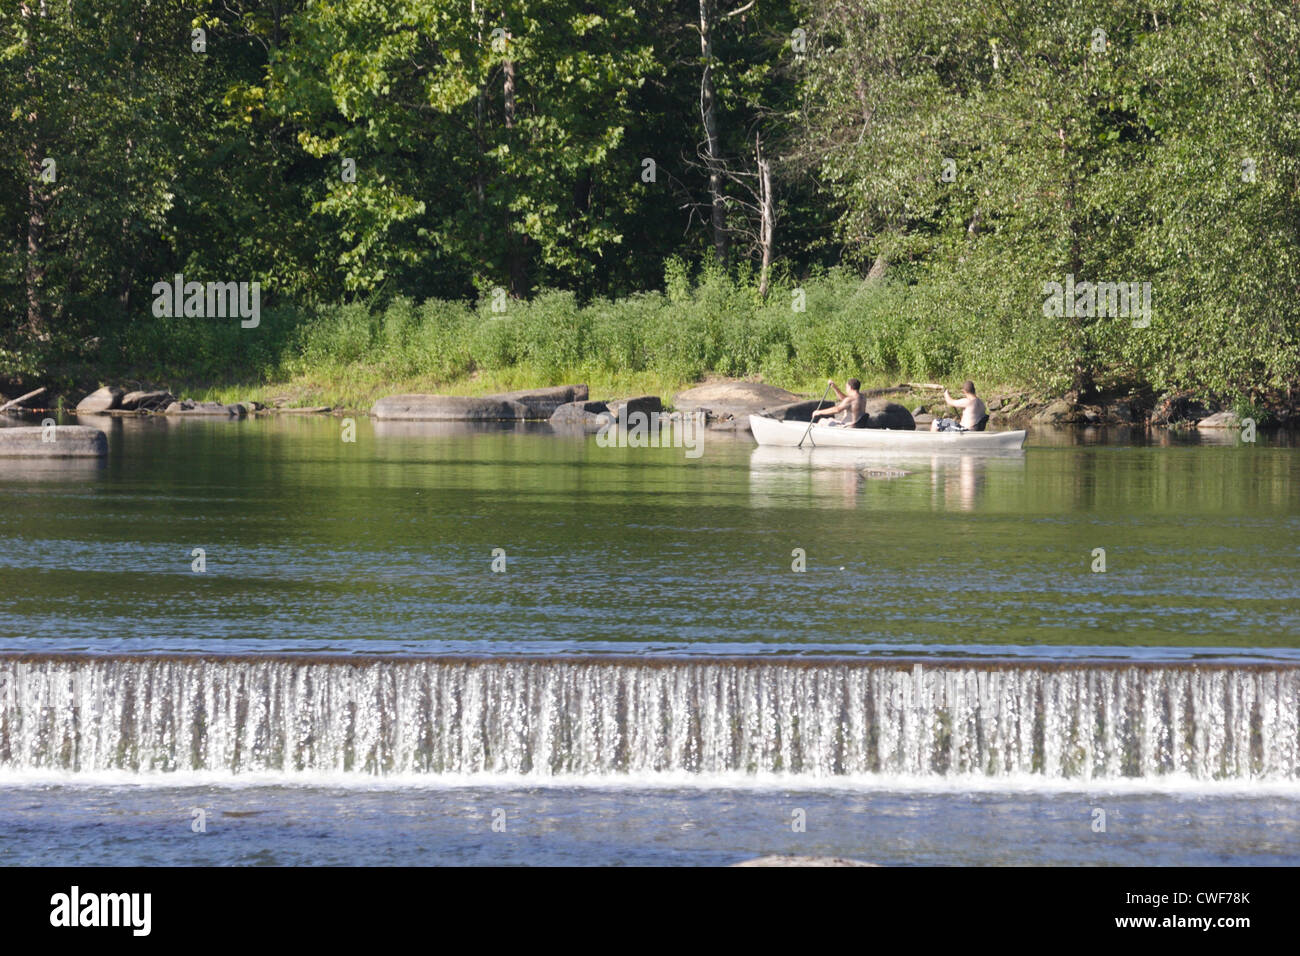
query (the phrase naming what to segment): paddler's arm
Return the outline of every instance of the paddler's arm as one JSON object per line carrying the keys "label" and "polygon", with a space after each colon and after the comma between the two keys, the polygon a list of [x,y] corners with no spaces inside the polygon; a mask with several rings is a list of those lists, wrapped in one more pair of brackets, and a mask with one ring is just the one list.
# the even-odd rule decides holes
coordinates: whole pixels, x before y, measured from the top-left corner
{"label": "paddler's arm", "polygon": [[846,396],[844,400],[832,407],[824,409],[818,409],[812,413],[813,417],[835,414],[845,409],[848,405],[850,401]]}

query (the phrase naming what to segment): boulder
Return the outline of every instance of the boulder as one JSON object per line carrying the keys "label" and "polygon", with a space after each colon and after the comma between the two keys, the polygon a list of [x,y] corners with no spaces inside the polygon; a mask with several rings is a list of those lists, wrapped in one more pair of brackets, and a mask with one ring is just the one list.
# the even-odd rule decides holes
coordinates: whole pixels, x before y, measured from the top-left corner
{"label": "boulder", "polygon": [[118,407],[124,411],[141,410],[151,410],[164,409],[176,401],[176,397],[166,391],[132,391],[123,395]]}
{"label": "boulder", "polygon": [[927,412],[913,415],[914,425],[919,428],[928,428],[935,418],[935,416]]}
{"label": "boulder", "polygon": [[1130,404],[1126,402],[1117,402],[1106,409],[1105,415],[1112,420],[1124,423],[1132,423],[1134,418],[1132,408]]}
{"label": "boulder", "polygon": [[[760,410],[762,415],[784,421],[810,421],[813,412],[817,410],[821,402],[816,399],[785,403]],[[826,405],[834,404],[828,398]]]}
{"label": "boulder", "polygon": [[624,420],[634,413],[640,412],[646,414],[663,412],[663,406],[660,398],[656,396],[641,396],[609,403],[609,410],[617,419]]}
{"label": "boulder", "polygon": [[554,427],[575,428],[597,430],[604,425],[613,422],[614,418],[605,402],[593,401],[578,401],[560,405],[550,417],[549,421]]}
{"label": "boulder", "polygon": [[431,421],[513,421],[535,417],[523,403],[498,398],[410,394],[383,397],[371,409],[371,417],[381,420]]}
{"label": "boulder", "polygon": [[1210,416],[1213,410],[1189,392],[1167,394],[1158,400],[1150,416],[1150,425],[1161,426],[1197,422]]}
{"label": "boulder", "polygon": [[200,402],[189,399],[172,402],[163,412],[168,415],[199,417],[233,417],[242,418],[247,416],[247,408],[240,404],[225,404],[218,402]]}
{"label": "boulder", "polygon": [[93,392],[81,400],[76,407],[76,414],[92,414],[106,412],[119,407],[124,393],[122,389],[111,386],[105,386]]}
{"label": "boulder", "polygon": [[1071,404],[1063,400],[1056,400],[1034,416],[1032,420],[1034,424],[1063,424],[1073,421],[1075,414],[1075,409]]}
{"label": "boulder", "polygon": [[873,429],[915,430],[916,424],[912,414],[902,405],[882,399],[866,399],[865,410],[869,417],[865,427]]}
{"label": "boulder", "polygon": [[585,401],[589,398],[588,386],[584,384],[578,384],[502,393],[485,396],[483,398],[504,402],[513,402],[522,405],[526,410],[526,419],[549,419],[560,405]]}
{"label": "boulder", "polygon": [[1235,411],[1226,410],[1209,416],[1200,420],[1196,424],[1199,429],[1238,429],[1241,425],[1241,419]]}
{"label": "boulder", "polygon": [[747,421],[747,415],[760,413],[763,409],[800,401],[800,396],[781,388],[761,383],[745,382],[717,382],[703,385],[677,393],[673,400],[675,410],[689,412],[701,409],[709,411],[718,419],[728,415]]}
{"label": "boulder", "polygon": [[26,426],[0,429],[0,457],[43,458],[91,458],[107,456],[107,442],[105,434],[98,429],[86,426],[55,426],[47,432],[45,426]]}

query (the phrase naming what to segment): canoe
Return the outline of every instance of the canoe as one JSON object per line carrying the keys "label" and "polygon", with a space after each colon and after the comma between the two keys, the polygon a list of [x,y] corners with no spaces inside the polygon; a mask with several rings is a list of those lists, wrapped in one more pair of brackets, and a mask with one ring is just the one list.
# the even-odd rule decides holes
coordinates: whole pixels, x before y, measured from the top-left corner
{"label": "canoe", "polygon": [[948,452],[1000,452],[1021,449],[1026,436],[1026,430],[995,432],[935,432],[924,430],[856,429],[815,424],[809,432],[807,422],[783,421],[753,414],[749,418],[752,434],[760,445],[783,446],[797,446],[807,431],[808,436],[802,447],[836,447]]}

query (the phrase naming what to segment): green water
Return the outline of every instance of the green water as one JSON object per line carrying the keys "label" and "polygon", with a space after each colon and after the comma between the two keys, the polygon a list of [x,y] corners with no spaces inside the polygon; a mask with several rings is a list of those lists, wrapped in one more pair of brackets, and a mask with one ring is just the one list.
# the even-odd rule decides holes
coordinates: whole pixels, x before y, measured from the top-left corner
{"label": "green water", "polygon": [[[781,452],[710,433],[696,460],[679,448],[602,448],[590,437],[555,436],[547,426],[508,429],[356,422],[356,442],[343,442],[337,417],[237,421],[99,420],[111,435],[107,465],[0,464],[0,650],[307,650],[324,652],[843,653],[1176,657],[1198,654],[1300,658],[1300,451],[1261,434],[1259,442],[1134,444],[1130,433],[1032,433],[1023,455],[993,458],[897,458],[864,452]],[[192,570],[195,548],[205,551],[206,571]]]}

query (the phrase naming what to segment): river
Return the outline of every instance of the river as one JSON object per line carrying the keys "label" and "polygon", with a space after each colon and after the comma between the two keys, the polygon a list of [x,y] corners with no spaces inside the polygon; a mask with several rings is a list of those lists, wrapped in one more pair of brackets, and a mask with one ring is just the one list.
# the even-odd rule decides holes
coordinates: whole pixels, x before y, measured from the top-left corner
{"label": "river", "polygon": [[727,863],[766,853],[842,854],[884,863],[1297,863],[1300,848],[1300,453],[1287,438],[1039,430],[1019,455],[939,456],[769,449],[710,431],[697,458],[678,448],[616,448],[540,426],[497,427],[356,421],[354,442],[337,418],[283,416],[242,421],[102,419],[111,443],[107,463],[0,464],[0,861],[8,863]]}

